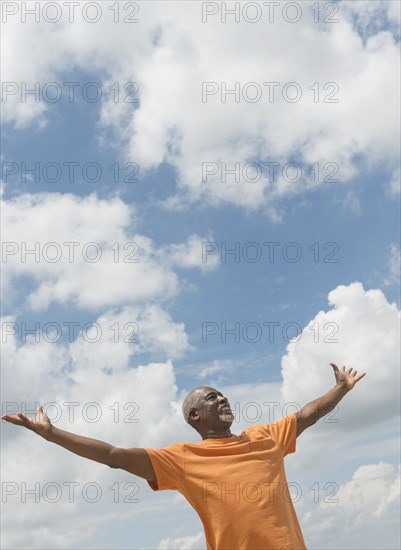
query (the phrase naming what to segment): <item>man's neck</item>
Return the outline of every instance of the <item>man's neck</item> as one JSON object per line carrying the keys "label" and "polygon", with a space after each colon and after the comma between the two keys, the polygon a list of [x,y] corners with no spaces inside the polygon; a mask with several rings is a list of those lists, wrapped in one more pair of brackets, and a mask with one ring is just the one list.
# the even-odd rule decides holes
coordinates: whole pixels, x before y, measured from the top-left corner
{"label": "man's neck", "polygon": [[219,432],[211,431],[204,434],[201,434],[203,440],[208,439],[222,439],[232,437],[234,436],[229,429],[222,432]]}

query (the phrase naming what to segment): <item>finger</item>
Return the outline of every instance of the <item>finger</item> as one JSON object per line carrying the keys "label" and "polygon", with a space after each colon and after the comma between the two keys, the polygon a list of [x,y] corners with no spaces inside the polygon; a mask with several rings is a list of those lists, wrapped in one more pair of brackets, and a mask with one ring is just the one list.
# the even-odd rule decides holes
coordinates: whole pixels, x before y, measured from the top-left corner
{"label": "finger", "polygon": [[11,415],[5,415],[1,417],[8,422],[18,425],[23,425],[23,422],[18,417]]}
{"label": "finger", "polygon": [[345,368],[347,367],[343,366],[342,367],[342,371],[345,372]]}
{"label": "finger", "polygon": [[355,377],[358,371],[356,370],[355,370],[352,376]]}
{"label": "finger", "polygon": [[330,365],[334,368],[332,369],[336,372],[338,372],[339,369],[338,369],[337,365],[333,364],[335,363],[330,363]]}
{"label": "finger", "polygon": [[348,369],[347,374],[350,374],[352,372],[353,368],[352,367]]}
{"label": "finger", "polygon": [[357,382],[363,378],[366,374],[367,373],[364,373],[362,374],[354,380],[356,381],[354,382]]}
{"label": "finger", "polygon": [[27,423],[29,422],[28,418],[21,413],[17,413],[17,415],[19,418],[23,423]]}

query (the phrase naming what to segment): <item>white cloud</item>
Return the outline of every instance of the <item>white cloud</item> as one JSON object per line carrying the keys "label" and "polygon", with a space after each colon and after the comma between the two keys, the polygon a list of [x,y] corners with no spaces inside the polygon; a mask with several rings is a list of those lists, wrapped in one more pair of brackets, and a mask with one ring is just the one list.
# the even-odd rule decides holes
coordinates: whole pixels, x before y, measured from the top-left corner
{"label": "white cloud", "polygon": [[219,263],[218,256],[206,257],[206,243],[213,242],[213,238],[209,234],[205,239],[197,235],[190,235],[185,243],[176,244],[170,245],[161,250],[160,254],[164,264],[173,266],[188,268],[198,267],[203,271],[208,271],[215,268]]}
{"label": "white cloud", "polygon": [[213,360],[211,364],[203,367],[197,375],[199,379],[203,380],[208,377],[212,375],[219,375],[227,372],[231,370],[233,366],[233,362],[230,360]]}
{"label": "white cloud", "polygon": [[[182,423],[182,413],[171,404],[176,398],[174,369],[171,361],[141,365],[135,359],[135,353],[141,352],[134,345],[121,342],[114,344],[109,336],[93,344],[80,338],[71,344],[52,344],[44,341],[34,342],[34,337],[27,338],[26,343],[18,345],[15,336],[9,336],[3,345],[4,357],[2,374],[3,390],[3,411],[7,405],[9,410],[19,405],[32,410],[37,402],[49,407],[49,417],[72,430],[90,428],[95,434],[115,438],[115,423],[134,429],[136,438],[140,443],[145,436],[148,444],[156,444],[166,440],[166,423],[171,423],[175,417],[178,423]],[[148,336],[147,348],[152,348],[153,342],[156,350],[160,351],[160,342],[157,336]],[[185,337],[177,340],[176,352],[182,351],[182,343],[186,344]],[[164,351],[173,351],[170,341]],[[75,402],[76,406],[65,405]]]}
{"label": "white cloud", "polygon": [[[297,24],[287,24],[278,11],[274,23],[268,23],[266,14],[254,25],[243,19],[237,24],[229,20],[223,25],[220,12],[202,24],[200,4],[191,2],[140,3],[140,22],[134,26],[128,24],[112,25],[105,15],[97,24],[88,24],[79,16],[73,24],[17,23],[17,17],[11,18],[5,34],[4,48],[15,53],[14,59],[3,68],[6,81],[65,81],[67,72],[75,67],[86,71],[88,67],[104,75],[104,91],[117,82],[138,81],[140,88],[140,103],[137,109],[121,101],[115,102],[112,93],[104,94],[101,104],[101,121],[105,129],[115,129],[116,145],[128,144],[125,151],[127,158],[135,158],[143,170],[168,162],[177,170],[178,192],[167,199],[166,204],[175,207],[199,200],[214,205],[229,203],[252,209],[263,206],[273,220],[280,223],[281,215],[271,201],[322,185],[333,185],[322,181],[332,170],[323,168],[326,162],[338,165],[337,180],[344,182],[357,175],[360,168],[354,159],[363,157],[370,167],[381,164],[394,168],[398,157],[398,100],[397,88],[398,46],[392,32],[371,24],[376,21],[394,19],[394,2],[346,2],[340,4],[339,23],[316,25],[308,9]],[[30,102],[22,103],[17,93],[4,104],[5,118],[22,126],[35,120],[46,121],[45,111],[53,106]],[[296,104],[281,99],[269,104],[264,84],[266,82],[297,82],[303,91],[301,100]],[[218,98],[224,81],[230,89],[237,81],[242,86],[255,81],[264,94],[259,102],[245,101],[241,92],[238,104],[229,96],[225,104]],[[294,184],[280,172],[286,163],[295,160],[303,169],[303,177]],[[280,166],[274,181],[270,181],[265,167],[261,163],[257,171],[245,166],[256,159],[260,162],[279,162]],[[324,103],[321,98],[332,89],[322,89],[328,81],[339,85],[338,103]],[[216,82],[220,92],[202,103],[201,92],[202,82]],[[239,179],[229,174],[224,182],[221,177],[223,161],[230,170],[238,163]],[[202,163],[215,163],[217,173],[202,180]],[[315,103],[310,88],[317,81],[321,89],[319,102]],[[319,162],[320,174],[316,183],[308,166]],[[360,27],[351,21],[355,13],[359,13]],[[369,28],[364,42],[359,34]],[[30,63],[33,51],[35,55],[35,64]]]}
{"label": "white cloud", "polygon": [[[162,308],[154,303],[140,306],[107,311],[95,321],[102,330],[102,338],[93,344],[79,334],[74,342],[49,343],[42,336],[37,343],[33,335],[27,337],[25,342],[19,343],[17,336],[8,334],[3,340],[2,385],[2,412],[23,412],[30,415],[38,402],[43,404],[54,425],[72,432],[97,438],[122,447],[161,447],[172,443],[172,434],[179,439],[185,440],[185,423],[178,403],[173,364],[169,361],[139,365],[136,355],[143,352],[151,352],[164,356],[179,356],[189,348],[183,324],[174,322]],[[2,477],[4,490],[10,490],[4,503],[2,541],[7,547],[66,548],[79,544],[97,544],[104,533],[108,534],[112,525],[132,523],[133,513],[154,514],[148,504],[154,499],[152,492],[142,483],[125,472],[112,470],[68,453],[60,447],[51,445],[26,430],[7,425],[3,429]],[[139,482],[139,505],[126,516],[129,491],[126,484]],[[102,496],[98,503],[88,506],[84,490],[87,483],[98,486]],[[44,490],[50,482],[60,493],[60,500],[48,503],[54,492]],[[128,323],[138,323],[139,331],[133,335],[123,327]],[[117,483],[119,488],[119,505],[114,502],[115,494],[109,489]],[[75,483],[73,502],[69,502],[70,483]],[[138,338],[138,343],[123,342],[126,336]],[[14,322],[14,317],[2,318],[2,325]],[[24,497],[25,488],[35,492]],[[18,526],[22,521],[24,525],[23,531]],[[113,342],[117,333],[120,341]],[[50,531],[46,526],[51,523],[53,527]]]}
{"label": "white cloud", "polygon": [[[13,407],[29,414],[36,402],[43,404],[54,425],[65,430],[95,438],[124,447],[164,446],[171,442],[171,433],[179,434],[184,426],[183,415],[175,404],[177,391],[172,361],[133,366],[135,349],[131,344],[93,343],[77,341],[69,346],[44,342],[35,343],[32,338],[18,347],[15,338],[10,337],[4,345],[4,360],[2,366],[2,408],[10,412]],[[110,486],[119,482],[120,502],[130,493],[124,488],[126,482],[139,481],[125,472],[112,470],[68,453],[60,447],[51,445],[24,429],[6,425],[3,430],[2,478],[9,488],[15,485],[17,494],[9,494],[3,510],[4,529],[2,535],[3,544],[9,547],[20,547],[29,544],[35,548],[65,548],[76,544],[77,533],[81,533],[80,544],[90,544],[110,528],[119,519]],[[86,483],[98,484],[103,495],[99,503],[88,505],[83,492]],[[48,482],[58,485],[61,496],[59,501],[49,504],[44,489]],[[145,515],[147,502],[153,496],[142,483],[139,496]],[[29,495],[23,500],[24,487],[31,489],[37,487],[37,501]],[[74,500],[69,503],[67,483],[76,483]],[[157,350],[161,344],[155,334],[152,339]],[[161,321],[161,332],[168,332],[167,327]],[[51,533],[45,527],[53,522]],[[23,522],[24,530],[18,528],[19,522]],[[168,341],[165,352],[172,347]],[[132,511],[127,521],[132,522]],[[126,512],[126,505],[120,510]]]}
{"label": "white cloud", "polygon": [[396,502],[400,495],[400,488],[399,484],[400,476],[399,468],[396,472],[393,465],[380,462],[379,464],[365,465],[359,467],[352,477],[351,481],[347,483],[339,489],[338,498],[340,506],[345,514],[351,519],[350,515],[353,511],[354,516],[351,522],[355,525],[365,525],[364,520],[354,515],[362,513],[364,516],[368,511],[366,505],[368,505],[369,512],[376,518],[380,517],[391,507],[396,505]]}
{"label": "white cloud", "polygon": [[[21,195],[2,204],[3,218],[3,244],[4,280],[7,286],[18,276],[30,276],[36,284],[27,297],[28,306],[34,310],[47,309],[52,302],[94,310],[121,305],[142,303],[152,300],[164,301],[176,295],[179,289],[179,281],[170,266],[180,261],[186,266],[212,269],[217,263],[202,264],[201,236],[193,235],[187,243],[174,245],[159,251],[150,239],[134,230],[136,219],[135,208],[126,204],[120,198],[101,199],[94,195],[82,197],[67,194],[47,193]],[[24,250],[36,250],[36,254],[25,254]]]}
{"label": "white cloud", "polygon": [[397,5],[397,2],[393,2],[392,0],[385,0],[385,4],[387,8],[387,13],[389,18],[393,23],[399,27],[400,23],[401,15],[401,10],[399,9],[399,5]]}
{"label": "white cloud", "polygon": [[127,307],[119,311],[108,311],[96,320],[88,331],[84,330],[70,346],[72,356],[78,360],[81,365],[87,364],[98,370],[106,370],[113,373],[128,365],[129,360],[134,354],[145,353],[156,353],[161,354],[165,357],[175,358],[179,357],[192,348],[189,344],[183,323],[174,323],[169,314],[160,307],[154,304],[139,308]]}
{"label": "white cloud", "polygon": [[206,543],[205,541],[204,534],[201,532],[196,535],[180,537],[176,538],[171,538],[163,539],[159,544],[158,549],[161,550],[171,550],[169,549],[185,550],[200,549],[205,548]]}
{"label": "white cloud", "polygon": [[[367,374],[341,403],[337,417],[342,421],[332,426],[348,431],[358,429],[364,425],[372,426],[396,416],[399,402],[399,366],[400,312],[394,303],[390,304],[380,289],[365,290],[360,282],[354,282],[347,286],[340,285],[329,293],[328,300],[333,309],[318,312],[304,329],[301,338],[287,346],[287,353],[282,359],[283,393],[285,400],[299,402],[304,404],[327,392],[335,381],[333,371],[329,364],[345,365]],[[338,339],[338,343],[329,341]]]}
{"label": "white cloud", "polygon": [[[288,40],[289,29],[285,29],[286,44],[282,43],[279,36],[284,30],[279,23],[269,28],[271,40],[261,37],[263,26],[238,26],[234,35],[229,25],[209,24],[198,29],[184,11],[181,15],[192,29],[191,40],[182,29],[179,42],[171,27],[163,33],[163,45],[141,78],[146,90],[141,107],[134,121],[136,131],[132,137],[130,151],[150,166],[160,163],[162,147],[153,149],[149,145],[161,137],[158,124],[148,125],[157,106],[168,103],[169,109],[160,122],[165,130],[161,135],[168,136],[167,128],[174,128],[180,148],[169,155],[166,136],[164,147],[167,160],[178,167],[181,190],[195,200],[202,199],[213,204],[228,202],[253,209],[271,197],[292,194],[297,190],[313,185],[310,177],[307,183],[294,185],[280,176],[271,185],[265,176],[252,183],[253,173],[236,181],[232,175],[223,183],[220,168],[216,176],[209,176],[206,183],[201,181],[201,163],[226,163],[231,170],[238,162],[241,172],[248,161],[255,157],[280,162],[282,167],[296,150],[300,160],[309,163],[327,161],[335,162],[340,166],[341,180],[345,181],[357,173],[352,159],[356,152],[369,155],[372,161],[395,150],[389,142],[386,152],[383,147],[392,120],[379,109],[380,115],[374,128],[370,103],[374,97],[383,97],[383,102],[392,101],[378,82],[392,79],[390,66],[395,60],[395,51],[391,36],[385,33],[372,39],[365,50],[348,24],[335,25],[331,33],[308,29],[318,43],[325,38],[317,60],[304,38],[307,24],[294,25],[292,40]],[[288,73],[307,90],[307,79],[338,82],[341,87],[341,101],[336,105],[314,104],[312,109],[298,104],[289,106],[283,102],[274,105],[274,110],[262,101],[252,104],[221,103],[216,95],[204,104],[200,104],[200,83],[206,81],[226,82],[229,88],[237,81],[258,83],[265,80],[266,51],[271,53],[268,57],[269,73],[274,81],[283,82]],[[248,49],[252,49],[252,64],[245,65],[241,62]],[[296,55],[288,51],[294,40],[300,45]],[[218,73],[214,62],[217,40],[219,51]],[[311,65],[299,64],[300,56],[311,59]],[[170,83],[168,90],[155,84],[161,80]],[[186,44],[185,56],[177,51],[184,40]],[[285,56],[287,73],[283,74],[281,54]],[[180,89],[174,85],[180,74]],[[344,124],[347,128],[347,139],[343,135]],[[343,64],[345,49],[347,53],[347,63]],[[384,66],[379,60],[385,55]],[[355,97],[360,98],[355,109]],[[241,79],[237,74],[241,66]],[[329,78],[327,66],[332,70]],[[263,51],[263,61],[258,53]],[[377,70],[382,75],[377,80]],[[377,88],[371,96],[372,87]],[[293,125],[294,116],[298,123]]]}
{"label": "white cloud", "polygon": [[351,480],[340,486],[334,498],[339,502],[321,502],[316,509],[306,512],[301,519],[305,536],[309,541],[310,548],[367,548],[382,548],[391,549],[399,547],[400,487],[400,471],[391,464],[382,462],[360,466],[353,475]]}
{"label": "white cloud", "polygon": [[[47,548],[61,549],[65,548],[67,549],[77,547],[82,544],[83,540],[87,540],[96,533],[96,527],[92,525],[87,527],[87,531],[83,532],[82,528],[78,528],[56,532],[53,526],[52,527],[35,524],[35,530],[30,531],[31,536],[30,548],[40,549]],[[13,532],[6,530],[5,531],[3,540],[11,547],[18,548],[26,544],[26,536],[15,524]],[[56,513],[53,521],[58,520],[58,514]]]}

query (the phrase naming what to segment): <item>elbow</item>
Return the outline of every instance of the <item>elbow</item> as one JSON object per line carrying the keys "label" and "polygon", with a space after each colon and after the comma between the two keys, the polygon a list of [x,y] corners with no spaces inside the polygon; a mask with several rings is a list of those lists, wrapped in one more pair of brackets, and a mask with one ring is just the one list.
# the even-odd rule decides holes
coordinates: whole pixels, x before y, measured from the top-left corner
{"label": "elbow", "polygon": [[301,410],[301,411],[297,413],[297,437],[303,433],[303,431],[311,426],[317,422],[317,419],[315,415],[306,413],[305,412]]}

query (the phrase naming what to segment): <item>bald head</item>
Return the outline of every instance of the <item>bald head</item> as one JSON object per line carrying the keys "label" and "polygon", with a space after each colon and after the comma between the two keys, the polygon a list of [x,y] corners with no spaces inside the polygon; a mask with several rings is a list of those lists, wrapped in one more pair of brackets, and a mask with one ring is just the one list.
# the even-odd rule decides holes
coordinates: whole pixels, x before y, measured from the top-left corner
{"label": "bald head", "polygon": [[201,386],[192,389],[185,398],[183,402],[182,409],[185,420],[190,425],[190,412],[192,408],[197,408],[198,402],[200,397],[203,396],[203,391],[209,389],[213,389],[206,386]]}

